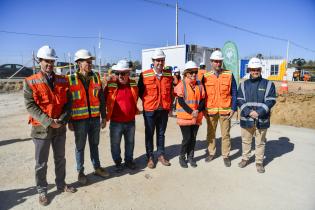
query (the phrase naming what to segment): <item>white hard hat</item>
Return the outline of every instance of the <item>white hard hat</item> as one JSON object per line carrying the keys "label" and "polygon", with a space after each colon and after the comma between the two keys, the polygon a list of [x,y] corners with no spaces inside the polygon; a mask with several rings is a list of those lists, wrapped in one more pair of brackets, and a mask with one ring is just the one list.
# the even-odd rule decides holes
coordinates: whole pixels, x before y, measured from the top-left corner
{"label": "white hard hat", "polygon": [[250,59],[248,64],[248,68],[256,68],[254,69],[258,68],[262,68],[262,63],[260,59],[255,57],[254,57]]}
{"label": "white hard hat", "polygon": [[181,72],[180,71],[180,69],[179,68],[175,68],[173,71],[173,73]]}
{"label": "white hard hat", "polygon": [[211,54],[210,59],[211,60],[223,60],[224,58],[221,51],[217,50],[216,50]]}
{"label": "white hard hat", "polygon": [[202,62],[198,65],[201,66],[205,66],[205,64],[206,63]]}
{"label": "white hard hat", "polygon": [[165,56],[164,52],[160,49],[156,49],[153,54],[152,57],[152,59],[165,59],[166,56]]}
{"label": "white hard hat", "polygon": [[190,69],[198,69],[198,68],[197,64],[193,61],[188,61],[185,65],[185,70]]}
{"label": "white hard hat", "polygon": [[57,60],[58,56],[57,58],[56,53],[54,49],[47,45],[40,47],[37,53],[37,58],[39,58],[51,60]]}
{"label": "white hard hat", "polygon": [[88,50],[84,49],[79,49],[81,50],[78,50],[75,54],[74,60],[75,62],[80,59],[89,59],[89,58],[93,60],[95,60],[95,57],[93,56],[92,55]]}
{"label": "white hard hat", "polygon": [[118,71],[122,71],[131,70],[131,68],[129,66],[129,62],[126,60],[119,60],[117,64],[112,66],[112,70]]}

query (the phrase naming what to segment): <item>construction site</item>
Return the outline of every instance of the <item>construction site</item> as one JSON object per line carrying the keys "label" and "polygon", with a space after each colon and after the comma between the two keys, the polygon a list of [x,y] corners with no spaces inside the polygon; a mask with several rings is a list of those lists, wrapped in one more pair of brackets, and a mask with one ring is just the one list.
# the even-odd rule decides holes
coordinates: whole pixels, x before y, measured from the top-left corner
{"label": "construction site", "polygon": [[[148,0],[90,2],[58,0],[54,3],[44,1],[45,9],[36,2],[22,3],[3,1],[0,6],[5,11],[0,17],[0,83],[0,210],[17,209],[80,209],[155,210],[165,209],[276,210],[315,210],[315,161],[314,157],[315,147],[315,32],[311,25],[315,12],[315,3],[309,0],[293,1],[285,4],[268,0],[262,3],[224,1],[220,2],[171,0]],[[133,157],[134,169],[127,166],[126,155],[121,170],[117,170],[118,163],[114,160],[111,130],[112,118],[105,122],[100,110],[96,118],[104,128],[100,128],[98,151],[101,169],[108,172],[109,176],[97,176],[89,136],[83,153],[84,173],[78,169],[78,142],[73,126],[75,119],[73,104],[70,118],[65,123],[50,116],[53,122],[45,130],[48,134],[53,124],[65,126],[65,187],[60,190],[57,183],[57,154],[51,142],[48,151],[48,162],[38,167],[38,137],[33,137],[37,118],[31,116],[28,108],[26,85],[35,85],[40,80],[26,80],[44,72],[43,62],[49,61],[55,76],[61,80],[65,78],[70,92],[75,78],[81,70],[81,62],[88,61],[91,74],[101,76],[92,85],[101,85],[91,91],[95,95],[95,90],[103,92],[106,101],[108,88],[113,87],[113,80],[127,75],[131,86],[132,80],[139,89],[144,72],[151,71],[157,79],[163,76],[156,72],[156,61],[161,58],[154,56],[157,51],[163,51],[163,70],[169,71],[172,81],[171,96],[177,97],[172,112],[168,113],[165,134],[165,156],[170,166],[160,160],[157,133],[153,139],[153,157],[154,167],[150,167],[147,147],[146,106],[143,97],[137,94]],[[244,159],[244,142],[241,123],[243,118],[240,104],[230,121],[230,166],[226,166],[223,145],[221,122],[215,132],[216,149],[212,160],[206,161],[210,157],[205,104],[194,150],[195,167],[190,163],[187,156],[188,167],[184,168],[180,160],[184,138],[183,130],[178,121],[178,98],[173,81],[176,73],[187,76],[187,63],[194,62],[198,67],[195,73],[205,70],[200,82],[204,83],[205,74],[214,71],[212,54],[217,51],[221,53],[222,71],[230,71],[239,91],[246,80],[252,79],[250,63],[252,58],[259,59],[260,78],[271,81],[275,86],[275,104],[270,110],[270,126],[267,131],[263,161],[264,171],[260,173],[257,167],[257,142],[252,141],[250,156],[244,168],[239,165]],[[45,192],[40,192],[38,171],[47,167]],[[113,114],[117,110],[105,101],[105,115]],[[124,136],[120,145],[122,158],[128,147]],[[42,48],[48,48],[51,54],[47,58],[39,53]],[[257,11],[266,11],[272,15],[261,18]],[[71,93],[71,103],[81,97]],[[69,13],[60,11],[60,4],[64,8],[70,8]],[[79,51],[86,51],[88,57],[78,56]],[[76,189],[75,194],[66,190],[68,186]],[[37,105],[43,113],[50,104],[44,107]],[[35,101],[34,94],[31,99],[42,105],[44,100]],[[160,98],[158,111],[165,101]],[[286,14],[300,14],[296,19]],[[85,184],[80,179],[82,173],[86,178]],[[93,114],[88,101],[90,119]],[[31,13],[24,17],[25,8]],[[13,5],[17,14],[11,13]],[[118,68],[124,60],[125,67]],[[49,200],[41,200],[42,195]]]}

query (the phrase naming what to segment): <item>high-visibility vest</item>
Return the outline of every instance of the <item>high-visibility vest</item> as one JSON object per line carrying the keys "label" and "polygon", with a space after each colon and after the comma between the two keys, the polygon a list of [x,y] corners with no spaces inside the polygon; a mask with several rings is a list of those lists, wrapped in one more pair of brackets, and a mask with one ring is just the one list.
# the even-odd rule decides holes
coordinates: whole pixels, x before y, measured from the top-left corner
{"label": "high-visibility vest", "polygon": [[201,81],[203,76],[206,72],[206,70],[204,69],[200,69],[199,68],[197,77],[199,81]]}
{"label": "high-visibility vest", "polygon": [[[67,103],[67,92],[69,89],[69,85],[68,81],[65,76],[58,75],[54,75],[54,86],[53,91],[45,81],[45,77],[42,72],[38,73],[26,78],[25,81],[33,91],[33,97],[35,102],[43,112],[47,114],[50,118],[54,119],[58,119],[62,113],[64,105]],[[40,122],[31,116],[30,115],[29,122],[34,126],[41,125]]]}
{"label": "high-visibility vest", "polygon": [[204,82],[206,93],[206,110],[207,114],[212,115],[219,113],[220,114],[225,115],[230,113],[232,109],[231,107],[232,105],[231,87],[232,81],[232,72],[228,70],[222,70],[218,78],[213,71],[208,72],[204,74]]}
{"label": "high-visibility vest", "polygon": [[[113,80],[109,80],[111,81],[108,81],[107,86],[106,102],[107,111],[106,120],[109,121],[112,115],[113,110],[117,94],[118,86],[117,82]],[[135,80],[130,79],[129,84],[131,91],[136,107],[137,107],[138,93],[138,88]],[[140,113],[139,112],[139,110],[137,108],[136,114]]]}
{"label": "high-visibility vest", "polygon": [[[194,91],[191,86],[187,83],[186,79],[183,79],[180,85],[182,85],[184,89],[184,93],[183,97],[185,101],[186,104],[193,110],[197,110],[200,102],[204,94],[203,92],[203,88],[199,80],[197,83]],[[187,113],[180,105],[177,101],[176,108],[176,114],[178,119],[182,119],[187,120],[193,119],[193,118],[192,114]],[[198,115],[196,122],[199,123],[202,121],[203,114],[201,111]]]}
{"label": "high-visibility vest", "polygon": [[146,111],[153,111],[158,109],[159,105],[165,110],[170,110],[171,106],[171,91],[173,78],[170,70],[164,70],[162,71],[162,75],[160,79],[157,78],[153,69],[150,69],[143,72],[144,93],[142,98],[143,104],[143,109]]}
{"label": "high-visibility vest", "polygon": [[[88,102],[86,92],[83,84],[79,78],[78,77],[77,73],[68,76],[70,86],[70,90],[72,95],[72,112],[71,119],[73,120],[86,119],[90,117],[99,117],[100,115],[100,108],[99,91],[102,91],[102,88],[99,74],[93,72],[93,74],[92,78],[89,83],[88,95],[90,107],[89,107],[88,106]],[[89,115],[89,108],[91,113]]]}

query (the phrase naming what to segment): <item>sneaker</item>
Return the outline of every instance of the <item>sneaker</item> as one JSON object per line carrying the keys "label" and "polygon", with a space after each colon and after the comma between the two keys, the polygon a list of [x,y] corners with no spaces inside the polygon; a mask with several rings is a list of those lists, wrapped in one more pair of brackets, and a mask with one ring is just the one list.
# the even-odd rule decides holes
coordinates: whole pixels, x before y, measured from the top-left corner
{"label": "sneaker", "polygon": [[229,158],[223,158],[224,164],[226,167],[230,167],[231,166],[231,162]]}
{"label": "sneaker", "polygon": [[115,167],[115,172],[117,173],[121,173],[122,172],[124,168],[122,164],[120,163],[118,164],[116,164]]}
{"label": "sneaker", "polygon": [[197,166],[196,161],[192,158],[188,158],[188,163],[192,166],[190,167],[196,168]]}
{"label": "sneaker", "polygon": [[241,162],[238,163],[238,166],[241,168],[243,168],[247,166],[248,162],[248,160],[246,160],[242,159]]}
{"label": "sneaker", "polygon": [[179,163],[182,168],[188,168],[187,161],[186,163],[185,157],[181,157],[180,155],[179,159]]}
{"label": "sneaker", "polygon": [[153,157],[150,157],[147,162],[147,167],[151,169],[155,168],[155,164],[153,160]]}
{"label": "sneaker", "polygon": [[136,169],[136,165],[135,162],[131,161],[127,161],[125,164],[126,167],[131,170],[135,170]]}
{"label": "sneaker", "polygon": [[209,155],[205,158],[205,162],[210,162],[214,159],[214,155]]}
{"label": "sneaker", "polygon": [[49,201],[46,193],[41,193],[39,196],[39,201],[40,205],[45,206],[47,206],[49,203]]}
{"label": "sneaker", "polygon": [[66,185],[62,188],[58,188],[58,191],[63,192],[73,193],[77,192],[77,189],[71,186],[67,185]]}
{"label": "sneaker", "polygon": [[83,185],[85,185],[86,184],[88,180],[87,181],[87,176],[82,172],[81,171],[78,175],[78,182]]}
{"label": "sneaker", "polygon": [[110,176],[109,172],[108,172],[104,169],[100,167],[98,168],[96,168],[94,172],[94,175],[99,176],[105,178]]}
{"label": "sneaker", "polygon": [[264,173],[265,171],[264,167],[262,163],[256,163],[256,168],[258,173]]}

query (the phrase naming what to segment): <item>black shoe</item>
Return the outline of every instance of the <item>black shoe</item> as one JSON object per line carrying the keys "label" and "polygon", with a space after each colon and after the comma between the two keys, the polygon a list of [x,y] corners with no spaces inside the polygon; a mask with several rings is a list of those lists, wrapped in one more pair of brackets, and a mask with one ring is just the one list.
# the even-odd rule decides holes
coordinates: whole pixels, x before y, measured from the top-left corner
{"label": "black shoe", "polygon": [[127,161],[125,164],[126,167],[131,170],[135,170],[136,168],[136,164],[132,161]]}
{"label": "black shoe", "polygon": [[188,158],[188,162],[191,166],[192,167],[194,168],[197,167],[196,161],[192,158]]}
{"label": "black shoe", "polygon": [[247,160],[242,159],[241,162],[238,163],[238,166],[241,168],[243,168],[247,166],[249,161]]}
{"label": "black shoe", "polygon": [[87,184],[87,180],[88,182],[87,177],[83,172],[79,172],[78,177],[78,182],[82,185],[83,185]]}
{"label": "black shoe", "polygon": [[209,155],[205,158],[205,162],[209,162],[213,160],[214,159],[214,155]]}
{"label": "black shoe", "polygon": [[117,173],[121,173],[123,171],[124,167],[123,168],[122,164],[118,163],[120,164],[116,164],[115,167],[115,172]]}
{"label": "black shoe", "polygon": [[256,168],[258,173],[264,173],[265,171],[264,167],[262,163],[256,163]]}
{"label": "black shoe", "polygon": [[230,167],[231,166],[231,162],[229,158],[223,158],[224,164],[226,167]]}
{"label": "black shoe", "polygon": [[180,155],[179,159],[179,163],[182,168],[188,168],[187,161],[186,163],[185,157],[181,157]]}

